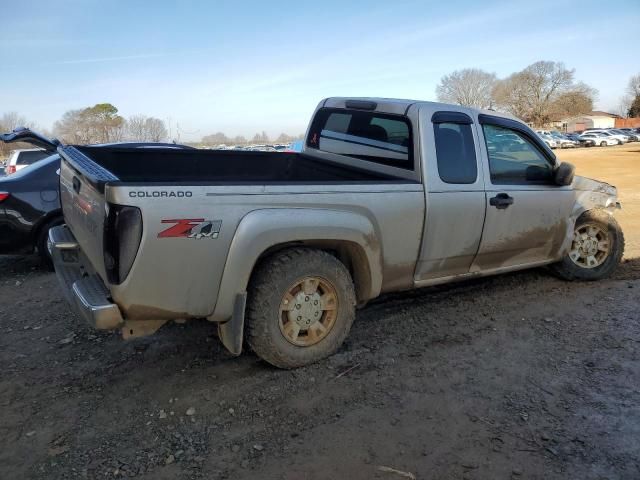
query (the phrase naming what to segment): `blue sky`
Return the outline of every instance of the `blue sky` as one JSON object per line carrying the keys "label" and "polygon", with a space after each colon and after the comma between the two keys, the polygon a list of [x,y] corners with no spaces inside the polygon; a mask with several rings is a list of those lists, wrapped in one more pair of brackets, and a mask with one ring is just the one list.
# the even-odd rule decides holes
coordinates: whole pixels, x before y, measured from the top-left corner
{"label": "blue sky", "polygon": [[65,111],[104,102],[114,103],[125,116],[141,113],[161,118],[179,126],[182,140],[193,140],[217,131],[248,136],[262,129],[272,135],[303,132],[317,101],[328,96],[379,96],[435,100],[435,86],[443,75],[465,67],[477,67],[505,76],[538,60],[561,61],[576,71],[576,78],[600,90],[596,108],[615,111],[630,76],[640,72],[640,46],[636,40],[640,16],[639,0],[618,0],[612,8],[599,1],[562,2],[428,1],[279,1],[105,1],[91,0],[27,1],[16,3],[9,16],[5,7],[0,32],[0,112],[16,111],[48,129]]}

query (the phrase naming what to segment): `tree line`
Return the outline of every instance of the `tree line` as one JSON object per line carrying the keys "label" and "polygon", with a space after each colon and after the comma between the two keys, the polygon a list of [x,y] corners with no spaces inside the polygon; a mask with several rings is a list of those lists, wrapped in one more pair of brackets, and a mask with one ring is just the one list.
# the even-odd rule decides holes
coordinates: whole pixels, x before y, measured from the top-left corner
{"label": "tree line", "polygon": [[[508,112],[536,126],[543,126],[554,120],[579,116],[591,112],[598,94],[597,90],[575,79],[575,70],[568,69],[562,62],[538,61],[521,70],[501,79],[494,74],[477,68],[458,70],[442,77],[436,88],[436,95],[439,101],[486,109],[491,108]],[[640,117],[640,73],[630,79],[618,113],[624,117]]]}
{"label": "tree line", "polygon": [[491,108],[508,112],[521,119],[536,126],[543,126],[554,120],[578,116],[592,111],[594,102],[598,94],[597,90],[575,79],[575,70],[567,68],[562,62],[538,61],[521,70],[501,79],[493,73],[474,68],[459,70],[442,77],[436,88],[436,94],[439,101],[486,109]]}
{"label": "tree line", "polygon": [[[128,118],[121,116],[115,106],[109,103],[99,103],[94,106],[66,111],[59,120],[55,122],[51,132],[38,127],[35,123],[29,121],[23,116],[15,112],[4,113],[0,118],[0,132],[6,132],[20,126],[24,126],[37,130],[46,135],[55,137],[68,144],[84,144],[107,143],[125,141],[154,142],[179,141],[179,138],[173,138],[164,120],[143,115],[134,115]],[[305,134],[291,135],[283,133],[272,140],[266,132],[261,131],[249,139],[241,135],[232,138],[221,132],[205,136],[201,140],[200,144],[213,146],[221,144],[234,145],[277,143],[285,144],[303,138]],[[6,144],[0,142],[0,157],[6,157],[9,151],[16,148],[28,148],[28,145]],[[180,132],[177,131],[175,136],[179,137]]]}
{"label": "tree line", "polygon": [[[7,132],[24,125],[48,136],[53,136],[68,144],[84,144],[107,143],[125,141],[154,142],[163,142],[168,140],[169,135],[165,122],[160,119],[143,115],[136,115],[126,118],[119,115],[116,107],[108,103],[103,103],[82,109],[70,110],[63,114],[62,118],[54,123],[52,132],[40,128],[33,122],[29,121],[23,116],[15,112],[4,113],[0,118],[0,132]],[[0,156],[6,157],[9,151],[16,148],[29,148],[28,145],[8,144],[0,143]]]}
{"label": "tree line", "polygon": [[285,133],[281,133],[278,137],[270,138],[266,132],[262,131],[261,133],[256,133],[250,140],[241,135],[230,137],[222,132],[219,132],[202,137],[200,143],[203,145],[215,146],[216,145],[236,145],[259,144],[268,144],[272,143],[279,144],[286,144],[305,138],[303,133],[296,135],[289,135]]}
{"label": "tree line", "polygon": [[81,109],[67,111],[54,125],[53,132],[55,136],[67,143],[77,144],[106,143],[123,141],[162,142],[168,140],[168,132],[164,121],[157,118],[140,115],[135,115],[126,119],[118,114],[118,109],[110,103],[101,103],[93,106]]}

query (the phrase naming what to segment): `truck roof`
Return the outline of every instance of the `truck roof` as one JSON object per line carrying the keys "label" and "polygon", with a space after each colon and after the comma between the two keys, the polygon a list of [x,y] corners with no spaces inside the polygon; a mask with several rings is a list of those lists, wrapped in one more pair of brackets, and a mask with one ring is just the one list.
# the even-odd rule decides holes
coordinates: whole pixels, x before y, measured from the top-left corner
{"label": "truck roof", "polygon": [[318,108],[360,108],[385,113],[405,115],[411,106],[424,104],[440,106],[444,111],[449,107],[454,106],[457,108],[465,108],[472,112],[513,119],[520,121],[519,119],[507,113],[469,107],[458,105],[420,100],[387,98],[381,97],[330,97],[321,101]]}

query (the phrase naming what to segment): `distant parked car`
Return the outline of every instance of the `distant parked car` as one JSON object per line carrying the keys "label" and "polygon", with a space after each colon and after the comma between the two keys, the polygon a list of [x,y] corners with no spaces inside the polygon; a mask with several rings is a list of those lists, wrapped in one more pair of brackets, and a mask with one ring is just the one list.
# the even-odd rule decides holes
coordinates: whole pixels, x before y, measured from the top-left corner
{"label": "distant parked car", "polygon": [[572,148],[577,147],[579,143],[569,138],[565,135],[558,132],[552,132],[551,136],[557,144],[559,148]]}
{"label": "distant parked car", "polygon": [[51,154],[42,149],[21,149],[19,150],[14,150],[7,161],[5,167],[5,174],[10,175],[15,173],[25,167],[45,158]]}
{"label": "distant parked car", "polygon": [[594,144],[602,147],[616,145],[618,144],[618,140],[609,135],[603,135],[597,132],[588,132],[581,135],[580,137],[583,139],[593,140]]}
{"label": "distant parked car", "polygon": [[[16,173],[0,178],[0,254],[17,254],[30,253],[36,250],[46,265],[51,266],[51,260],[47,245],[48,232],[53,227],[63,223],[63,219],[59,196],[59,180],[60,156],[52,150],[37,150],[47,156],[26,166]],[[153,143],[121,143],[101,146],[128,148],[174,148],[181,149],[193,147],[173,144]],[[10,134],[0,135],[0,141],[13,141]]]}
{"label": "distant parked car", "polygon": [[539,137],[546,143],[549,148],[554,149],[558,147],[558,145],[556,141],[549,135],[542,133],[537,132]]}
{"label": "distant parked car", "polygon": [[592,130],[588,133],[595,133],[600,135],[609,137],[613,138],[616,142],[616,144],[621,145],[628,142],[629,141],[629,137],[627,135],[614,133],[609,130],[601,129],[603,130]]}
{"label": "distant parked car", "polygon": [[577,146],[584,147],[590,147],[595,146],[595,140],[582,138],[580,134],[576,133],[569,133],[571,134],[566,134],[567,137],[577,143]]}
{"label": "distant parked car", "polygon": [[610,129],[609,132],[615,134],[623,135],[627,137],[629,142],[633,142],[640,141],[640,134],[636,132],[632,132],[631,129]]}

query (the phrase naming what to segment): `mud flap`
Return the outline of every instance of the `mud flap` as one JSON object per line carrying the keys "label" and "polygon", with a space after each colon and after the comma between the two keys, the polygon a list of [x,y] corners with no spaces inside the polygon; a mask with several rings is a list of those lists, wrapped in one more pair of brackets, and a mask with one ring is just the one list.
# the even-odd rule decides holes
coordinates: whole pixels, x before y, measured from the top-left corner
{"label": "mud flap", "polygon": [[245,292],[237,295],[234,304],[233,316],[229,321],[218,324],[218,332],[220,340],[230,353],[237,356],[241,354],[242,350],[244,321],[247,293]]}

